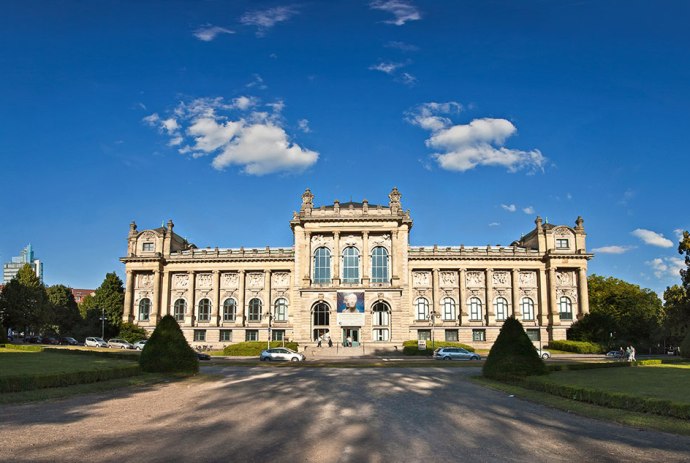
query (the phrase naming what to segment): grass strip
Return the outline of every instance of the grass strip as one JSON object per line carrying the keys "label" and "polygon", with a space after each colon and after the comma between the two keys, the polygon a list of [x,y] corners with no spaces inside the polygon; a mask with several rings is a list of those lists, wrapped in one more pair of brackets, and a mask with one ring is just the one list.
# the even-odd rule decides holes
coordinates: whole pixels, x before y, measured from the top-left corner
{"label": "grass strip", "polygon": [[517,385],[504,383],[492,380],[479,376],[469,378],[478,384],[513,395],[519,398],[568,412],[595,419],[613,422],[632,427],[672,433],[682,435],[690,436],[690,421],[667,416],[663,416],[618,409],[614,409],[577,401],[524,388]]}

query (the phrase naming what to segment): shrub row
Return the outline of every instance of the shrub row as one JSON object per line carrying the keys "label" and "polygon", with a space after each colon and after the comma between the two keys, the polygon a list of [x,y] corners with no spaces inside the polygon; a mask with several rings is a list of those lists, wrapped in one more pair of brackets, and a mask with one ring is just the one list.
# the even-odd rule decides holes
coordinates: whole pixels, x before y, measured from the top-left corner
{"label": "shrub row", "polygon": [[604,353],[604,349],[599,344],[590,342],[580,341],[561,340],[559,341],[554,340],[549,342],[548,348],[558,350],[583,354],[595,354]]}
{"label": "shrub row", "polygon": [[140,353],[137,351],[128,351],[116,350],[110,351],[82,349],[71,349],[49,348],[43,348],[44,352],[63,354],[84,355],[100,357],[112,359],[121,359],[135,361],[139,360]]}
{"label": "shrub row", "polygon": [[562,385],[538,380],[529,377],[523,378],[514,377],[510,381],[520,386],[570,399],[602,406],[638,412],[655,414],[683,419],[690,419],[690,404],[675,403],[668,400],[639,397],[621,393],[603,391],[589,388],[569,385]]}
{"label": "shrub row", "polygon": [[0,345],[0,347],[3,347],[7,349],[14,350],[22,351],[39,352],[43,351],[44,348],[40,346],[33,345],[13,344],[3,344],[5,345]]}
{"label": "shrub row", "polygon": [[432,356],[434,348],[447,347],[460,347],[472,352],[476,350],[471,346],[457,342],[439,341],[434,341],[433,346],[435,347],[431,349],[431,342],[427,340],[427,350],[422,350],[418,349],[418,340],[409,340],[403,342],[403,354],[413,356]]}
{"label": "shrub row", "polygon": [[46,388],[59,387],[90,383],[134,376],[139,375],[141,371],[138,365],[129,365],[120,367],[82,371],[63,373],[42,374],[30,375],[21,375],[0,377],[0,393],[15,392]]}
{"label": "shrub row", "polygon": [[[262,341],[247,341],[226,346],[223,351],[223,354],[229,356],[258,356],[263,350],[267,348],[267,343]],[[271,348],[280,347],[285,347],[297,351],[299,347],[299,344],[295,342],[285,342],[283,346],[283,341],[271,341],[270,346]]]}

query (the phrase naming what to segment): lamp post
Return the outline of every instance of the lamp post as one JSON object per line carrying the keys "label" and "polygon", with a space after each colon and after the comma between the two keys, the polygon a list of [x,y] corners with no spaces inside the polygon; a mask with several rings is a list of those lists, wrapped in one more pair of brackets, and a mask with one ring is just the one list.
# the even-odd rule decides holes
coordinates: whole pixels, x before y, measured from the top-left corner
{"label": "lamp post", "polygon": [[435,341],[434,337],[435,325],[435,320],[440,314],[435,311],[431,311],[427,317],[427,319],[431,321],[430,322],[432,327],[431,333],[432,347],[432,351],[435,350]]}
{"label": "lamp post", "polygon": [[271,333],[271,325],[273,317],[272,313],[268,312],[264,315],[268,318],[268,332],[267,345],[267,349],[270,349]]}
{"label": "lamp post", "polygon": [[540,357],[542,354],[542,338],[538,320],[535,319],[535,326],[537,329],[539,345],[539,351]]}
{"label": "lamp post", "polygon": [[102,326],[102,334],[101,339],[104,339],[104,329],[105,319],[104,308],[102,308],[102,314],[100,318]]}

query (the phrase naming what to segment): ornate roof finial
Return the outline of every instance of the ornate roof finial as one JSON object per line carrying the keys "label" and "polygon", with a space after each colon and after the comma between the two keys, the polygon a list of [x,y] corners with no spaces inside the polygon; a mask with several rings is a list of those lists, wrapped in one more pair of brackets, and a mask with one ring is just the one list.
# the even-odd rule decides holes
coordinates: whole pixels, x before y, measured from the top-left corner
{"label": "ornate roof finial", "polygon": [[401,200],[401,195],[397,188],[398,187],[394,187],[389,195],[389,207],[392,213],[398,213],[401,209],[400,198]]}
{"label": "ornate roof finial", "polygon": [[170,218],[167,223],[167,230],[172,233],[173,227],[174,229],[174,224],[172,220]]}
{"label": "ornate roof finial", "polygon": [[584,222],[583,218],[580,216],[578,216],[575,223],[576,223],[576,229],[582,231],[580,230],[584,230],[583,224]]}
{"label": "ornate roof finial", "polygon": [[306,188],[304,193],[302,195],[302,200],[301,211],[311,215],[313,208],[313,200],[314,196],[311,192],[309,188]]}
{"label": "ornate roof finial", "polygon": [[542,220],[540,216],[537,216],[536,220],[535,221],[536,226],[537,230],[541,230],[542,228]]}
{"label": "ornate roof finial", "polygon": [[136,234],[137,232],[137,226],[134,220],[130,224],[130,226],[129,235],[132,236]]}

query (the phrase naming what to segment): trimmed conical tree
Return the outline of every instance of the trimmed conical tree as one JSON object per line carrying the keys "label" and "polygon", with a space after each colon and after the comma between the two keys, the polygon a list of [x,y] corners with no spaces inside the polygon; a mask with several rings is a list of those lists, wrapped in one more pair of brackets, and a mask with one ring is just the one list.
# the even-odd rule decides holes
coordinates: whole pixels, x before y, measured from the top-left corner
{"label": "trimmed conical tree", "polygon": [[194,374],[198,372],[199,366],[198,357],[185,338],[176,320],[170,315],[166,315],[160,321],[145,346],[140,357],[140,365],[143,370],[149,372],[162,372]]}
{"label": "trimmed conical tree", "polygon": [[543,361],[538,355],[535,348],[523,328],[521,323],[513,317],[509,317],[504,323],[497,339],[490,351],[482,371],[484,376],[495,379],[503,379],[514,376],[542,375],[548,372]]}
{"label": "trimmed conical tree", "polygon": [[680,345],[680,353],[682,357],[686,358],[690,358],[690,330],[688,330],[688,332],[683,340]]}
{"label": "trimmed conical tree", "polygon": [[2,323],[0,323],[0,344],[5,344],[9,342],[7,335],[7,331],[4,327]]}

